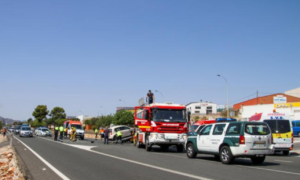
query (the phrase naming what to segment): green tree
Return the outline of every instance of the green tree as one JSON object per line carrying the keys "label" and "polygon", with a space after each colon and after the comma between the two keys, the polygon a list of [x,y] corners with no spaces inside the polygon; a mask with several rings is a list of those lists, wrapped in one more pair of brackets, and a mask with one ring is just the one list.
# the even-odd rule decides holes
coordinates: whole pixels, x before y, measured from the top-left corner
{"label": "green tree", "polygon": [[56,124],[60,126],[62,126],[65,120],[66,122],[66,119],[56,119],[55,121],[55,125]]}
{"label": "green tree", "polygon": [[84,124],[85,123],[87,125],[91,125],[91,120],[85,120]]}
{"label": "green tree", "polygon": [[64,109],[60,107],[54,107],[51,111],[49,115],[54,119],[56,120],[57,119],[66,119],[66,114]]}
{"label": "green tree", "polygon": [[38,105],[35,109],[32,114],[39,123],[40,123],[45,119],[49,112],[47,109],[47,106],[45,105]]}
{"label": "green tree", "polygon": [[30,118],[27,120],[27,124],[30,126],[32,124],[33,120],[34,119]]}
{"label": "green tree", "polygon": [[114,116],[112,123],[115,125],[133,125],[134,121],[134,116],[133,112],[122,110],[120,111],[118,111]]}
{"label": "green tree", "polygon": [[46,125],[45,121],[39,122],[38,120],[34,120],[31,126],[34,127],[46,126]]}
{"label": "green tree", "polygon": [[199,116],[195,116],[194,120],[195,120],[196,123],[200,118]]}

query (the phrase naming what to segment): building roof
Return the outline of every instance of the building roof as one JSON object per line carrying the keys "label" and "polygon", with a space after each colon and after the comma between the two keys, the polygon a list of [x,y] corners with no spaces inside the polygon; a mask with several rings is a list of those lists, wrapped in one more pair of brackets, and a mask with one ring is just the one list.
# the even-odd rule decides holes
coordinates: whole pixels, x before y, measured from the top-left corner
{"label": "building roof", "polygon": [[282,95],[282,96],[287,98],[287,103],[292,102],[300,102],[300,98],[293,96],[287,95],[283,93],[275,93],[277,94],[273,94],[250,99],[233,105],[233,110],[238,110],[242,108],[242,106],[256,105],[259,104],[273,104],[273,98],[278,95]]}
{"label": "building roof", "polygon": [[193,104],[215,104],[217,103],[209,102],[191,102],[186,105],[187,106]]}

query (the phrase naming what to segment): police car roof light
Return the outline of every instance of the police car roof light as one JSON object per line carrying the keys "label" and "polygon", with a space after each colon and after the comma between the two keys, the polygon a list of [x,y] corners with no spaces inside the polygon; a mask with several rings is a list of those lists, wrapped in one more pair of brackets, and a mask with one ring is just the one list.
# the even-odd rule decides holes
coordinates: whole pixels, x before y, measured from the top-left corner
{"label": "police car roof light", "polygon": [[231,118],[216,118],[216,122],[234,122],[238,120]]}

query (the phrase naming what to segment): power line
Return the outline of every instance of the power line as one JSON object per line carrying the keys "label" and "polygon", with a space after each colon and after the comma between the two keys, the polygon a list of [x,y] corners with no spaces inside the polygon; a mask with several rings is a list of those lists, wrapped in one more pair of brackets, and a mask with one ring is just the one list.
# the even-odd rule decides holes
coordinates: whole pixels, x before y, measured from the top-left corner
{"label": "power line", "polygon": [[231,101],[230,105],[231,104],[235,102],[239,101],[243,99],[245,99],[254,95],[256,95],[256,93],[249,95],[245,97],[238,99],[234,101]]}

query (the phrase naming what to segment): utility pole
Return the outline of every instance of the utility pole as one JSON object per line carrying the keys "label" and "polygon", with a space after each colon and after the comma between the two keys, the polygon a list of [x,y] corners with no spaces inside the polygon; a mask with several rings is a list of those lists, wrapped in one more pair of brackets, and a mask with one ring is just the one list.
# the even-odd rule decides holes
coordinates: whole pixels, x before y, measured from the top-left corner
{"label": "utility pole", "polygon": [[255,104],[258,104],[258,89],[256,95],[257,103]]}

